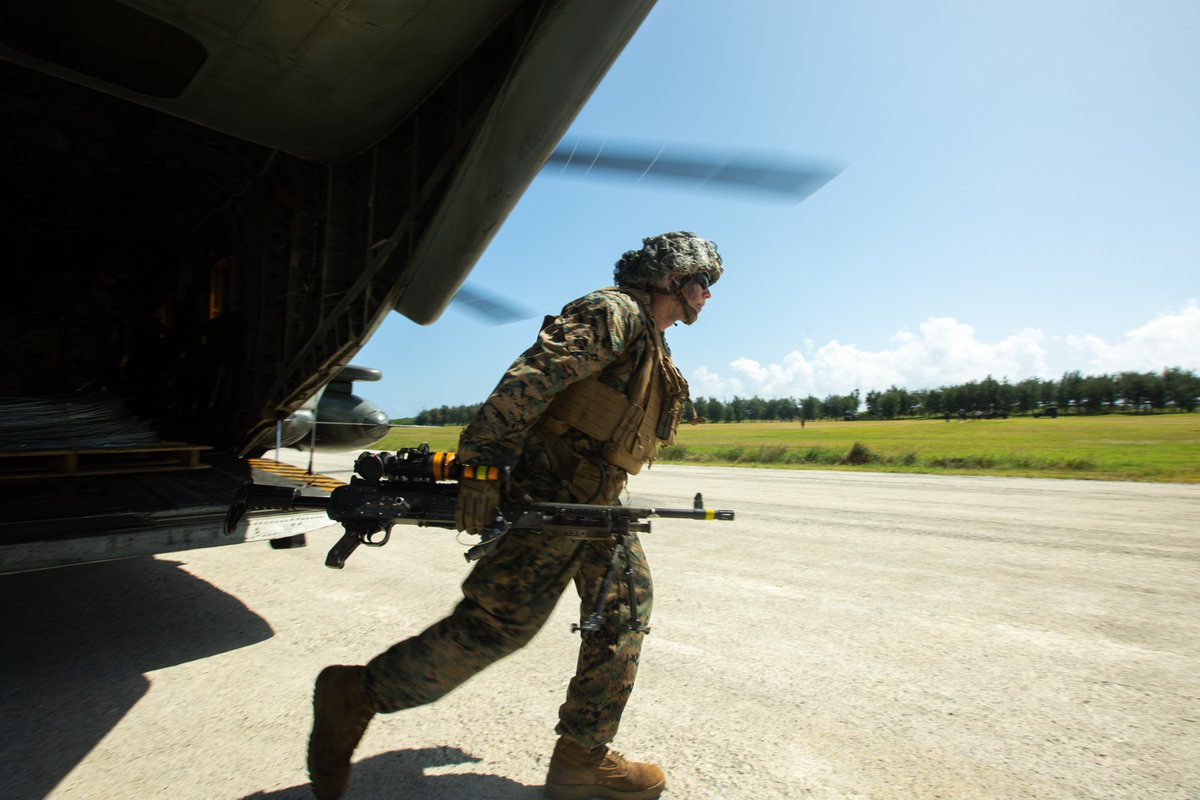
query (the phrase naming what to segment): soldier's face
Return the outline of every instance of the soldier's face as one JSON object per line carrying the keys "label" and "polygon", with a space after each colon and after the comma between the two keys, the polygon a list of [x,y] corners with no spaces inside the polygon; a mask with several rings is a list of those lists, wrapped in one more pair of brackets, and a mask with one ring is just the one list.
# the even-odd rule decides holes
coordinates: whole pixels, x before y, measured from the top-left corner
{"label": "soldier's face", "polygon": [[687,280],[683,287],[683,295],[685,300],[698,314],[704,306],[706,301],[712,296],[708,288],[708,281],[706,275],[703,280],[693,279]]}
{"label": "soldier's face", "polygon": [[669,289],[669,292],[654,294],[651,300],[651,312],[660,330],[664,331],[676,322],[682,321],[689,325],[695,322],[706,301],[711,295],[706,286],[707,282],[694,280],[690,274],[675,274],[661,280],[657,285],[661,289]]}

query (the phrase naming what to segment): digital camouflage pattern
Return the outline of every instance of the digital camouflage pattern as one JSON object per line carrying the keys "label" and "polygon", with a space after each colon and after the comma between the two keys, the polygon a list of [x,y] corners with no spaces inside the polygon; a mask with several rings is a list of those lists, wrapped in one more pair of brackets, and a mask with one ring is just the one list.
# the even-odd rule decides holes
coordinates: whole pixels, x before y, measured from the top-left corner
{"label": "digital camouflage pattern", "polygon": [[[523,647],[544,624],[566,586],[573,581],[581,599],[581,622],[591,611],[612,555],[612,539],[586,540],[568,535],[512,531],[496,551],[477,563],[463,585],[463,598],[452,614],[417,636],[394,646],[368,663],[364,686],[377,710],[391,712],[435,701],[493,662]],[[595,291],[567,305],[540,333],[536,342],[512,364],[459,440],[458,457],[464,463],[513,466],[512,484],[535,501],[575,501],[565,469],[579,455],[597,452],[601,444],[574,430],[561,437],[542,437],[535,426],[556,394],[575,382],[594,376],[617,391],[625,392],[654,337],[662,337],[649,316],[648,293],[610,288]],[[617,580],[605,598],[604,622],[598,630],[583,633],[575,677],[570,682],[556,731],[589,749],[612,741],[634,683],[644,634],[625,629],[629,611],[622,581]],[[639,539],[629,536],[638,617],[648,625],[652,606],[652,580]],[[602,474],[603,489],[592,502],[616,504],[625,483],[625,471],[609,465]]]}
{"label": "digital camouflage pattern", "polygon": [[[650,296],[641,290],[608,288],[595,291],[569,304],[540,333],[536,342],[514,361],[460,438],[457,455],[461,463],[514,466],[514,480],[536,499],[568,501],[571,497],[565,490],[562,457],[555,459],[547,450],[547,443],[531,431],[556,395],[572,384],[593,376],[618,392],[625,393],[651,343],[650,337],[657,337],[669,362],[669,350],[649,316]],[[569,432],[563,437],[573,453],[585,456],[598,451],[597,443],[579,432]],[[620,483],[605,499],[615,501],[624,482]],[[548,442],[552,450],[560,441]]]}
{"label": "digital camouflage pattern", "polygon": [[[520,649],[541,629],[568,584],[574,582],[581,598],[581,620],[589,613],[611,557],[609,544],[527,531],[512,531],[497,551],[478,562],[463,584],[463,599],[450,615],[418,635],[390,648],[367,664],[366,690],[373,705],[380,712],[392,712],[437,700],[492,663]],[[629,613],[619,582],[615,580],[606,599],[602,627],[582,635],[576,672],[560,710],[556,732],[589,749],[612,741],[636,676],[644,634],[624,630]],[[648,622],[652,608],[652,579],[639,541],[631,534],[630,562],[634,570],[638,612],[644,623]]]}

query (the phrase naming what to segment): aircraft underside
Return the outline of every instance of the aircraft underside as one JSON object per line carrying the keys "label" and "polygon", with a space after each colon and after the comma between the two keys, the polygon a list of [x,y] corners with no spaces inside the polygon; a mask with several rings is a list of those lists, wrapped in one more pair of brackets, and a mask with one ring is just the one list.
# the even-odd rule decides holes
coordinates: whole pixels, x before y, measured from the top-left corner
{"label": "aircraft underside", "polygon": [[[147,87],[119,70],[123,53],[100,50],[81,64],[69,25],[59,17],[4,13],[0,67],[6,186],[0,210],[7,290],[0,301],[0,330],[6,343],[0,367],[0,396],[45,397],[97,389],[129,400],[133,411],[155,421],[162,435],[244,454],[260,450],[278,415],[289,413],[332,379],[394,307],[422,324],[436,319],[592,88],[648,8],[643,2],[596,10],[558,2],[467,3],[450,16],[420,3],[398,3],[369,20],[346,8],[303,23],[325,48],[291,42],[299,32],[239,17],[245,36],[232,37],[200,12],[217,5],[196,1],[189,11],[166,2],[151,22],[208,48],[208,59],[182,87]],[[112,1],[96,4],[69,0],[57,11],[103,25],[105,8],[128,28],[131,8]],[[324,50],[352,50],[370,40],[382,52],[350,71]],[[236,59],[279,58],[286,41],[295,65],[248,66]],[[341,131],[323,105],[310,97],[319,88],[347,121]],[[163,111],[178,111],[236,132],[224,132]],[[381,132],[368,142],[353,125],[360,122]],[[399,104],[385,114],[375,108],[386,99]],[[393,68],[391,82],[370,70]],[[249,34],[279,38],[268,47]]]}
{"label": "aircraft underside", "polygon": [[[206,446],[213,454],[245,459],[272,446],[275,424],[334,379],[393,308],[421,324],[435,321],[650,6],[649,2],[569,3],[553,0],[450,3],[307,4],[281,19],[263,5],[149,0],[134,7],[114,0],[57,0],[44,4],[11,4],[0,11],[0,160],[5,178],[0,209],[5,291],[0,294],[0,396],[62,404],[97,395],[121,401],[127,432],[149,425],[160,440]],[[78,447],[76,427],[49,424],[47,449]],[[30,450],[32,439],[0,424],[0,451]],[[5,482],[0,459],[0,486],[18,495],[26,478]]]}

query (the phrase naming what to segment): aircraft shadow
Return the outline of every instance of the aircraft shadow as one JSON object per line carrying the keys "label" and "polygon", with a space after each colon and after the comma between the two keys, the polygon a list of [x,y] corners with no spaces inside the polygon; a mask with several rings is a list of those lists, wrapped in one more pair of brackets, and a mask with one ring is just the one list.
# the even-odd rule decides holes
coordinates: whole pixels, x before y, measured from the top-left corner
{"label": "aircraft shadow", "polygon": [[36,572],[0,576],[0,632],[6,652],[0,663],[0,764],[5,765],[4,788],[12,797],[39,798],[46,796],[124,716],[150,688],[144,673],[234,650],[272,637],[271,627],[237,599],[181,569],[178,563],[147,557]]}
{"label": "aircraft shadow", "polygon": [[[425,775],[424,770],[435,767],[477,762],[481,760],[453,746],[407,750],[399,750],[377,755],[355,763],[347,796],[360,800],[393,800],[400,797],[410,800],[527,800],[544,797],[541,786],[528,786],[498,775],[465,773]],[[310,800],[313,796],[308,784],[270,792],[260,792],[245,796],[242,800]]]}

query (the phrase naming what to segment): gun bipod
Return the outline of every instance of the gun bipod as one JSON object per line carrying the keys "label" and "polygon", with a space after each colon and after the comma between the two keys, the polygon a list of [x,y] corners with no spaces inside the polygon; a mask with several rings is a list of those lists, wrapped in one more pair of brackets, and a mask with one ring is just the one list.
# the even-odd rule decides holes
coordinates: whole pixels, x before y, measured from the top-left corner
{"label": "gun bipod", "polygon": [[[600,585],[592,610],[582,624],[571,623],[571,631],[585,633],[597,630],[602,623],[604,606],[619,568],[622,573],[625,595],[629,611],[629,617],[626,623],[626,629],[632,632],[648,634],[651,628],[641,621],[638,609],[633,566],[629,556],[629,533],[624,530],[617,530],[609,563]],[[646,530],[650,530],[647,523]]]}

